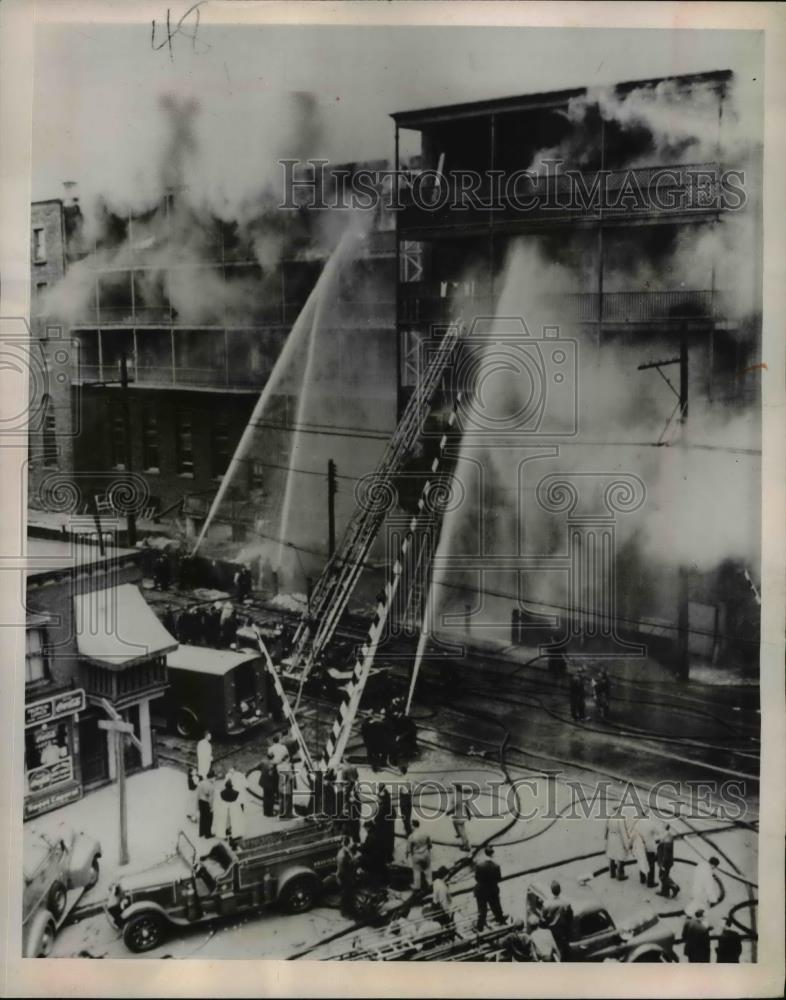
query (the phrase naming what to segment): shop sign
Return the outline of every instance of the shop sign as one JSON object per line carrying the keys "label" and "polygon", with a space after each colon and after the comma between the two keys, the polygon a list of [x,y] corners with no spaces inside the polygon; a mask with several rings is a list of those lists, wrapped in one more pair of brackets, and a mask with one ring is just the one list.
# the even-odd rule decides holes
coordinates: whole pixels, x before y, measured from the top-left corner
{"label": "shop sign", "polygon": [[85,693],[83,689],[71,690],[25,706],[25,728],[84,711],[85,705]]}

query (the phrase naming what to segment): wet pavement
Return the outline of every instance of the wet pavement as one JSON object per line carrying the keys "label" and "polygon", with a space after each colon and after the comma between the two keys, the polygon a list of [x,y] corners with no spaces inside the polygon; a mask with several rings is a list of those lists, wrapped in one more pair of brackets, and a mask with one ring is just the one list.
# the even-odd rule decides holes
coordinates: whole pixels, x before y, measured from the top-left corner
{"label": "wet pavement", "polygon": [[[504,878],[502,895],[505,912],[522,916],[525,888],[531,877],[587,877],[616,920],[627,920],[644,907],[660,914],[679,937],[694,864],[715,852],[721,859],[722,898],[711,914],[714,931],[731,909],[742,925],[755,928],[757,852],[759,702],[756,686],[674,682],[663,672],[621,670],[612,678],[611,717],[599,721],[593,700],[587,699],[585,721],[571,719],[565,682],[516,649],[514,661],[474,653],[455,668],[455,684],[434,683],[426,671],[412,710],[419,727],[420,753],[409,765],[413,784],[426,784],[418,801],[424,823],[434,842],[434,865],[456,866],[463,857],[449,814],[452,798],[441,790],[459,782],[479,786],[478,814],[468,827],[473,847],[494,842]],[[657,802],[678,813],[675,878],[685,884],[681,898],[669,903],[638,884],[632,864],[628,881],[613,884],[606,873],[603,818],[564,814],[575,804],[578,787],[590,801],[605,780],[609,802],[619,801],[629,781],[643,798],[657,783],[672,783]],[[306,915],[284,916],[271,911],[205,927],[181,929],[147,957],[288,957],[305,952],[314,958],[335,955],[357,938],[386,932],[355,928],[330,906],[320,905]],[[101,912],[64,928],[56,942],[54,956],[133,957]],[[129,789],[159,773],[170,773],[169,810],[185,811],[185,769],[194,761],[195,743],[166,732],[157,733],[160,770],[130,778]],[[265,752],[272,732],[282,728],[272,722],[236,740],[214,739],[214,758],[223,764],[249,771]],[[322,745],[335,716],[336,705],[307,696],[303,701],[302,726],[311,749]],[[145,861],[168,854],[172,838],[149,824],[146,832],[131,834],[132,858]],[[389,767],[374,775],[367,767],[357,724],[348,751],[361,766],[361,780],[393,782],[398,773]],[[458,906],[472,910],[471,878],[459,867],[450,882]],[[690,814],[685,812],[692,782],[715,782]],[[737,781],[736,814],[731,816],[723,782]],[[396,848],[398,860],[404,862],[404,834],[399,822]],[[116,812],[102,805],[110,841]],[[98,808],[97,796],[112,797],[116,791],[111,787],[87,796]],[[113,866],[106,851],[102,892]],[[743,957],[751,961],[755,946],[746,940]]]}

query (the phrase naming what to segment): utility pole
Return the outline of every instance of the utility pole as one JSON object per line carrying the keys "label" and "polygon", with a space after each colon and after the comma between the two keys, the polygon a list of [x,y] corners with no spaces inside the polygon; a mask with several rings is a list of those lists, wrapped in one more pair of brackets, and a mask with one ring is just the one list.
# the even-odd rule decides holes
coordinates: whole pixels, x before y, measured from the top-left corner
{"label": "utility pole", "polygon": [[333,460],[330,459],[327,466],[328,470],[328,552],[329,558],[332,558],[335,552],[335,495],[337,491],[336,472],[336,466]]}
{"label": "utility pole", "polygon": [[115,708],[106,699],[102,699],[102,705],[111,717],[107,720],[99,720],[98,728],[112,733],[112,743],[115,756],[119,798],[119,862],[121,866],[127,865],[130,860],[128,845],[127,807],[125,761],[125,739],[127,735],[141,753],[142,749],[141,741],[134,735],[134,728],[132,724],[123,720]]}
{"label": "utility pole", "polygon": [[[125,443],[125,461],[126,469],[130,474],[133,470],[129,390],[129,385],[126,354],[123,354],[120,361],[120,382],[122,398],[122,407]],[[135,547],[137,542],[136,519],[131,504],[127,514],[127,526],[128,544],[131,548]]]}
{"label": "utility pole", "polygon": [[99,728],[112,733],[113,749],[115,756],[119,797],[119,862],[121,866],[127,865],[130,860],[128,845],[126,785],[125,764],[125,744],[124,735],[133,733],[133,724],[124,722],[113,720],[101,720],[97,723]]}
{"label": "utility pole", "polygon": [[[677,403],[664,428],[658,441],[659,445],[669,443],[663,439],[676,413],[681,430],[678,446],[684,449],[686,442],[686,427],[689,409],[689,363],[687,330],[684,324],[680,331],[679,356],[661,361],[649,362],[638,366],[638,370],[655,369],[677,397]],[[678,570],[677,603],[677,619],[678,675],[680,680],[688,681],[690,672],[690,661],[689,638],[690,618],[689,614],[690,582],[689,569],[682,563]],[[661,368],[679,365],[679,384],[676,390]]]}

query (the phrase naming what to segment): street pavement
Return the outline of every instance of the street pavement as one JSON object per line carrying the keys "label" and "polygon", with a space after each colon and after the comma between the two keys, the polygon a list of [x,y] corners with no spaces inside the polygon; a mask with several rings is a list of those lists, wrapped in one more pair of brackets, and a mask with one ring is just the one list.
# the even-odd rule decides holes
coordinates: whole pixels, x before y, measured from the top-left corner
{"label": "street pavement", "polygon": [[[663,914],[679,937],[695,862],[719,849],[724,853],[720,878],[725,896],[712,916],[715,933],[729,908],[748,899],[748,891],[734,865],[752,882],[756,877],[755,834],[715,820],[676,822],[675,829],[688,835],[677,841],[674,878],[683,888],[677,901],[667,901],[639,884],[633,864],[628,866],[629,879],[619,884],[608,879],[604,854],[604,822],[599,819],[545,818],[546,792],[530,793],[528,787],[519,792],[518,810],[541,814],[517,820],[515,797],[505,798],[495,818],[476,817],[468,824],[473,847],[491,838],[503,873],[502,900],[506,914],[523,916],[526,885],[531,878],[587,878],[618,923],[648,910]],[[146,957],[201,957],[286,958],[311,948],[308,957],[325,958],[346,949],[359,932],[334,909],[321,905],[306,915],[282,916],[273,911],[177,933]],[[448,813],[450,802],[437,788],[458,781],[485,785],[490,781],[505,779],[495,762],[428,747],[409,770],[415,784],[427,783],[420,801],[422,824],[434,841],[434,866],[454,865],[466,856],[459,846]],[[130,778],[137,804],[147,801],[146,816],[129,829],[133,867],[142,867],[165,856],[184,823],[175,803],[187,804],[187,795],[182,795],[183,773],[164,768]],[[64,928],[55,945],[54,956],[133,957],[101,912]],[[471,876],[460,870],[450,882],[457,906],[468,911],[474,907]],[[380,780],[392,784],[397,774],[388,768],[375,774],[362,766],[360,781]],[[569,788],[562,782],[556,782],[556,812],[569,805]],[[405,842],[399,822],[396,846],[397,860],[404,861]],[[514,767],[511,778],[535,780],[536,772]],[[492,813],[489,795],[477,799],[478,812]],[[320,942],[344,930],[347,936],[320,946]],[[746,924],[750,919],[750,910],[744,909],[739,918]],[[111,803],[102,803],[101,813],[112,813]],[[709,845],[699,834],[714,831]],[[108,855],[102,883],[109,877]],[[744,956],[750,961],[750,947],[746,942]],[[111,843],[111,822],[105,833]],[[384,933],[364,930],[363,935]]]}

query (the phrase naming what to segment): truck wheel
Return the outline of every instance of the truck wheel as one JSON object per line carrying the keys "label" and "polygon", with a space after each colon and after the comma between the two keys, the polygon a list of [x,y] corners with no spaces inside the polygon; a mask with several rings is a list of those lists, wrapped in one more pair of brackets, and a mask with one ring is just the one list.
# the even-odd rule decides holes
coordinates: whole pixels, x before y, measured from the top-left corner
{"label": "truck wheel", "polygon": [[65,911],[67,900],[67,890],[61,881],[55,881],[50,888],[47,899],[47,907],[54,917],[56,921],[60,919]]}
{"label": "truck wheel", "polygon": [[99,862],[98,857],[95,857],[92,862],[85,885],[86,890],[92,889],[97,884],[100,873]]}
{"label": "truck wheel", "polygon": [[178,710],[176,718],[175,727],[178,734],[183,737],[190,738],[194,738],[198,735],[200,728],[199,720],[195,712],[190,708],[183,706]]}
{"label": "truck wheel", "polygon": [[56,929],[54,919],[50,913],[44,910],[38,914],[30,930],[30,934],[25,952],[25,958],[47,958],[51,953],[55,939]]}
{"label": "truck wheel", "polygon": [[164,918],[158,912],[150,911],[140,913],[129,919],[123,930],[123,940],[125,944],[132,952],[139,953],[151,950],[159,945],[164,939],[166,930]]}
{"label": "truck wheel", "polygon": [[278,897],[279,906],[287,913],[293,914],[306,912],[313,906],[319,894],[320,884],[318,876],[305,874],[297,877],[285,885]]}

